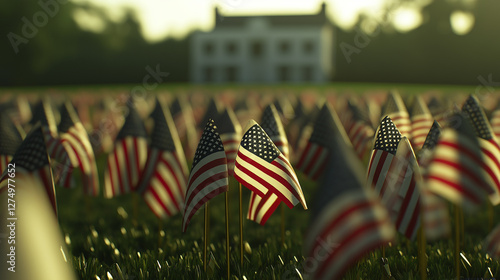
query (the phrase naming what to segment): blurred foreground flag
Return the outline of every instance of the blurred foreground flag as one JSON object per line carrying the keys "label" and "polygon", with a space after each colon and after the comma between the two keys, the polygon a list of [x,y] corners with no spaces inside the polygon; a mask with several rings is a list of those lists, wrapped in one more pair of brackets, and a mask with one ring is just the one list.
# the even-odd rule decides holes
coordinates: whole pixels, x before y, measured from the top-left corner
{"label": "blurred foreground flag", "polygon": [[234,171],[234,166],[240,140],[241,136],[241,127],[236,116],[231,108],[227,107],[224,112],[220,114],[217,122],[218,126],[218,131],[223,144],[226,155],[229,175],[233,175]]}
{"label": "blurred foreground flag", "polygon": [[279,204],[281,200],[291,209],[300,202],[305,209],[307,209],[306,202],[301,188],[295,173],[289,162],[274,144],[265,132],[255,121],[250,120],[241,141],[236,160],[234,175],[237,181],[262,198],[262,209],[257,212],[264,216],[255,217],[255,221],[261,223],[265,223],[264,215],[269,217]]}
{"label": "blurred foreground flag", "polygon": [[494,192],[489,195],[492,204],[496,205],[500,204],[500,147],[486,116],[479,103],[479,101],[476,97],[471,95],[463,105],[462,110],[469,118],[475,130],[483,156],[483,160],[481,167],[484,173],[484,177],[490,185]]}
{"label": "blurred foreground flag", "polygon": [[183,210],[184,198],[186,191],[187,179],[188,173],[186,161],[180,141],[174,126],[173,121],[167,108],[163,108],[157,99],[155,108],[151,115],[154,121],[154,127],[152,132],[150,148],[147,161],[139,185],[138,190],[142,195],[149,207],[158,218],[165,218],[170,217]]}
{"label": "blurred foreground flag", "polygon": [[483,163],[482,154],[477,138],[474,134],[474,129],[467,118],[462,114],[455,114],[450,118],[452,121],[452,127],[444,129],[435,148],[428,160],[427,167],[424,176],[425,182],[429,190],[441,196],[455,204],[462,206],[467,210],[471,210],[477,206],[484,202],[485,194],[490,194],[494,192],[485,180],[482,167]]}
{"label": "blurred foreground flag", "polygon": [[[41,127],[38,123],[32,129],[18,148],[7,168],[3,173],[0,179],[0,192],[6,192],[9,184],[21,178],[33,178],[34,181],[38,181],[43,188],[57,217],[57,203],[52,172],[49,157],[46,148]],[[15,184],[16,186],[23,187],[21,184]]]}
{"label": "blurred foreground flag", "polygon": [[7,114],[0,113],[0,174],[6,169],[8,164],[11,160],[17,149],[22,141],[21,135],[17,129],[15,125]]}
{"label": "blurred foreground flag", "polygon": [[[0,230],[0,273],[0,279],[19,280],[35,279],[40,280],[72,280],[77,279],[71,265],[73,259],[66,247],[57,219],[53,213],[51,202],[46,196],[43,183],[39,178],[20,175],[24,172],[20,164],[16,164],[16,174],[15,183],[11,183],[15,192],[4,191],[0,193],[0,199],[6,202],[11,198],[9,194],[15,194],[16,207],[15,216],[11,216],[6,206],[0,210],[0,218],[8,226],[2,226]],[[15,243],[7,242],[7,236],[11,235],[15,232]]]}
{"label": "blurred foreground flag", "polygon": [[331,105],[325,103],[316,118],[311,136],[306,146],[303,150],[296,164],[296,168],[303,172],[307,176],[314,180],[316,180],[322,175],[328,161],[330,153],[329,149],[333,123],[332,110]]}
{"label": "blurred foreground flag", "polygon": [[192,217],[203,204],[219,194],[228,191],[228,174],[226,157],[223,145],[214,122],[212,119],[209,119],[206,125],[195,153],[192,167],[188,181],[187,192],[185,197],[183,223],[183,232],[185,232]]}
{"label": "blurred foreground flag", "polygon": [[353,149],[337,134],[331,144],[331,155],[326,169],[324,178],[320,182],[318,191],[313,204],[313,211],[304,243],[306,263],[310,260],[314,265],[305,265],[305,274],[309,275],[311,279],[341,279],[347,270],[368,253],[393,240],[395,236],[395,232],[386,209],[381,205],[373,192],[369,189],[363,188],[364,183],[363,176],[363,168]]}
{"label": "blurred foreground flag", "polygon": [[117,136],[114,149],[108,156],[107,163],[107,169],[105,175],[104,197],[109,198],[121,194],[128,193],[136,189],[147,158],[147,136],[145,127],[143,122],[134,108],[132,102],[128,101],[128,113],[123,126]]}
{"label": "blurred foreground flag", "polygon": [[82,176],[83,189],[85,194],[93,196],[99,196],[99,181],[97,168],[93,149],[90,143],[87,132],[80,120],[73,106],[70,102],[66,102],[61,109],[61,121],[58,128],[60,135],[60,139],[61,143],[66,150],[66,154],[69,158],[73,167],[77,167],[81,170]]}

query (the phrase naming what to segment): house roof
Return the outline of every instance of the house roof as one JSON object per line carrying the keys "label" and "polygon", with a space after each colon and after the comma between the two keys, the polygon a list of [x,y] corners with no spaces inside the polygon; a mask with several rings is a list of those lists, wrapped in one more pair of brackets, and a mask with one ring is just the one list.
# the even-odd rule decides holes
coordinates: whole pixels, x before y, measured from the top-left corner
{"label": "house roof", "polygon": [[245,25],[250,19],[255,18],[264,18],[268,21],[271,26],[298,26],[296,25],[305,26],[318,25],[320,26],[330,22],[326,14],[326,4],[322,3],[320,11],[316,14],[282,15],[251,16],[225,16],[220,14],[217,7],[215,9],[215,28],[222,27],[241,27]]}

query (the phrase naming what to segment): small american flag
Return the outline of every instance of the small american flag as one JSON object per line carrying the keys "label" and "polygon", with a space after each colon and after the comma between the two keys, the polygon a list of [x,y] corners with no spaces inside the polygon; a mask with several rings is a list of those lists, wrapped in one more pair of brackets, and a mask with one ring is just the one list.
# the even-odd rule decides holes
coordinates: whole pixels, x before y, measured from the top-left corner
{"label": "small american flag", "polygon": [[155,107],[151,115],[154,121],[154,126],[151,137],[151,143],[147,161],[140,181],[138,190],[142,195],[149,207],[158,218],[165,218],[170,217],[183,210],[188,174],[187,165],[180,141],[174,126],[173,121],[167,108],[163,108],[157,99]]}
{"label": "small american flag", "polygon": [[[289,159],[289,150],[288,143],[278,111],[273,104],[269,104],[264,110],[261,121],[261,126],[285,158]],[[263,226],[267,220],[279,205],[280,201],[276,194],[269,192],[265,197],[261,197],[252,191],[250,199],[249,210],[247,216],[249,220],[255,221]]]}
{"label": "small american flag", "polygon": [[321,109],[315,104],[312,109],[299,118],[293,119],[287,127],[286,133],[289,140],[291,155],[290,162],[295,166],[307,145],[308,142],[312,134],[313,130],[314,121]]}
{"label": "small american flag", "polygon": [[422,152],[426,150],[433,150],[437,144],[442,130],[441,125],[437,122],[439,121],[434,121],[431,127],[428,132],[424,142],[421,150]]}
{"label": "small american flag", "polygon": [[467,210],[471,210],[482,203],[485,193],[492,193],[491,187],[485,180],[482,167],[483,163],[482,154],[477,138],[474,134],[474,129],[466,117],[462,114],[455,114],[451,117],[455,120],[455,127],[444,129],[432,154],[427,165],[427,169],[424,175],[424,180],[429,190],[456,204],[461,205]]}
{"label": "small american flag", "polygon": [[[60,136],[60,144],[65,148],[65,154],[70,159],[71,163],[74,168],[80,168],[82,175],[82,180],[85,194],[93,196],[97,196],[99,193],[99,181],[97,168],[94,153],[86,131],[79,119],[77,114],[72,104],[67,102],[61,107],[61,121],[58,128]],[[64,176],[67,174],[63,174],[63,182],[67,181],[69,176]]]}
{"label": "small american flag", "polygon": [[197,146],[198,135],[196,129],[196,123],[194,117],[193,109],[191,105],[188,101],[186,95],[179,95],[171,104],[169,108],[172,115],[178,134],[183,145],[183,149],[187,157],[193,157]]}
{"label": "small american flag", "polygon": [[12,159],[12,158],[23,139],[22,138],[19,132],[10,118],[7,114],[0,113],[0,172],[2,172],[6,169],[8,164]]}
{"label": "small american flag", "polygon": [[202,135],[194,157],[193,164],[188,181],[187,192],[185,198],[185,206],[183,220],[183,232],[185,232],[192,217],[203,204],[219,194],[228,191],[228,177],[227,162],[223,145],[214,122],[212,119],[209,119],[206,125]]}
{"label": "small american flag", "polygon": [[[451,230],[449,212],[447,203],[442,198],[431,192],[423,181],[422,174],[419,174],[417,183],[420,187],[423,221],[423,228],[425,232],[425,235],[428,240],[435,240],[447,237],[451,234]],[[441,127],[437,121],[434,122],[419,153],[419,165],[424,169],[427,167],[429,158],[438,142],[441,132]]]}
{"label": "small american flag", "polygon": [[417,181],[421,183],[422,179],[419,172],[419,167],[414,153],[409,140],[404,136],[399,143],[396,153],[388,172],[387,189],[391,189],[395,191],[396,201],[389,206],[388,211],[392,218],[397,230],[411,240],[415,239],[418,230],[420,226],[420,218],[421,206],[420,191],[418,188]]}
{"label": "small american flag", "polygon": [[[303,205],[304,209],[307,209],[306,202],[296,175],[288,160],[283,155],[276,147],[265,132],[255,121],[251,120],[248,125],[241,141],[236,160],[234,176],[239,182],[262,198],[270,196],[269,192],[274,194],[290,208],[299,203]],[[269,212],[264,209],[263,212]]]}
{"label": "small american flag", "polygon": [[479,103],[479,100],[474,96],[470,96],[463,105],[462,109],[468,116],[472,123],[476,133],[479,138],[479,143],[483,156],[483,162],[481,166],[485,174],[484,175],[494,191],[489,197],[493,205],[497,205],[500,204],[500,147],[486,116]]}
{"label": "small american flag", "polygon": [[[16,178],[23,176],[31,178],[42,183],[50,201],[54,211],[57,217],[57,204],[56,195],[50,162],[44,140],[44,135],[40,126],[40,124],[35,124],[15,153],[10,163],[15,171]],[[6,168],[4,171],[0,180],[0,191],[5,191],[7,186],[8,180],[10,178]]]}
{"label": "small american flag", "polygon": [[433,123],[433,119],[431,114],[429,110],[421,97],[417,96],[414,101],[411,112],[411,123],[412,127],[411,132],[411,143],[415,149],[421,149],[425,141],[427,135]]}
{"label": "small american flag", "polygon": [[211,97],[208,107],[207,107],[203,116],[198,124],[198,128],[203,129],[203,127],[210,119],[214,120],[217,119],[220,113],[220,107],[218,100],[214,96],[212,99]]}
{"label": "small american flag", "polygon": [[115,146],[111,154],[108,155],[107,164],[107,169],[105,173],[104,190],[104,197],[110,198],[120,194],[128,193],[136,189],[142,172],[147,159],[147,136],[145,127],[143,122],[134,108],[130,99],[128,105],[128,113],[123,126],[119,132],[115,141]]}
{"label": "small american flag", "polygon": [[31,121],[32,124],[36,123],[40,121],[48,154],[54,161],[51,163],[53,167],[55,181],[62,186],[68,188],[76,186],[71,176],[73,170],[73,166],[70,158],[66,150],[59,137],[55,117],[54,111],[52,110],[52,106],[48,100],[41,100],[35,107],[33,111],[33,117]]}
{"label": "small american flag", "polygon": [[322,174],[328,160],[329,154],[330,138],[333,127],[332,107],[326,102],[316,118],[311,136],[306,146],[303,150],[296,165],[296,168],[302,171],[307,176],[316,181]]}
{"label": "small american flag", "polygon": [[375,133],[373,129],[369,124],[368,116],[364,115],[359,107],[352,103],[348,103],[349,108],[352,115],[351,120],[347,123],[346,127],[346,131],[356,153],[360,159],[364,159],[369,149]]}
{"label": "small american flag", "polygon": [[241,126],[238,121],[235,114],[231,108],[226,108],[224,112],[220,115],[217,122],[218,126],[218,131],[223,144],[226,155],[229,175],[233,176],[234,170],[234,166],[237,153],[241,136]]}
{"label": "small american flag", "polygon": [[403,136],[411,137],[412,124],[411,123],[408,112],[401,96],[397,91],[392,91],[389,95],[385,104],[382,116],[389,116],[400,132]]}
{"label": "small american flag", "polygon": [[386,205],[393,203],[394,197],[394,190],[390,190],[386,191],[388,186],[392,187],[387,183],[392,179],[388,177],[388,172],[397,150],[398,145],[402,137],[400,132],[392,121],[390,117],[386,116],[381,122],[378,130],[373,150],[368,168],[368,177],[367,182],[370,188],[374,189],[376,194],[381,198],[382,202]]}
{"label": "small american flag", "polygon": [[311,218],[304,243],[304,254],[314,261],[315,265],[306,267],[305,273],[312,279],[341,279],[345,272],[365,255],[395,239],[395,232],[386,209],[382,206],[373,192],[369,189],[363,188],[363,168],[360,161],[356,156],[352,148],[336,136],[332,143],[331,156],[324,176],[320,182],[318,191],[314,201]]}
{"label": "small american flag", "polygon": [[289,158],[289,152],[288,141],[282,124],[281,119],[277,110],[273,104],[270,104],[264,109],[261,120],[261,126],[273,142],[283,155],[284,157]]}

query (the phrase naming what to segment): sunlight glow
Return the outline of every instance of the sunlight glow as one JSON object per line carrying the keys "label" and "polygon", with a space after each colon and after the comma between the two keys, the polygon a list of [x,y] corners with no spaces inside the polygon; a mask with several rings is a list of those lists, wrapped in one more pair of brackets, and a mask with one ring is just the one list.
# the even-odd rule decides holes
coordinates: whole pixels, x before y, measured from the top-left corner
{"label": "sunlight glow", "polygon": [[393,19],[393,23],[396,30],[400,32],[407,32],[418,27],[422,22],[422,18],[421,14],[418,10],[414,8],[403,7],[398,9],[394,12]]}
{"label": "sunlight glow", "polygon": [[87,31],[98,33],[103,31],[105,29],[106,25],[105,21],[97,15],[89,12],[84,9],[80,8],[78,8],[73,11],[73,17],[76,22],[81,29]]}
{"label": "sunlight glow", "polygon": [[[124,19],[125,9],[132,9],[140,22],[141,32],[145,39],[150,42],[160,41],[168,37],[181,38],[195,30],[209,31],[215,25],[214,8],[218,7],[221,15],[245,15],[294,14],[312,14],[318,12],[323,2],[327,4],[327,14],[335,24],[344,29],[351,29],[358,20],[359,16],[363,14],[372,19],[380,18],[383,12],[388,0],[359,0],[355,1],[335,0],[324,1],[322,0],[302,1],[274,0],[186,0],[182,1],[166,0],[109,0],[105,1],[95,0],[71,0],[77,3],[89,3],[98,7],[104,8],[105,12],[112,21],[117,22]],[[417,9],[402,9],[396,17],[395,25],[397,30],[404,32],[417,27],[422,21],[420,14]],[[91,16],[81,11],[75,13],[75,19],[82,28],[96,32],[103,26]],[[369,26],[363,26],[369,29],[374,29]]]}
{"label": "sunlight glow", "polygon": [[450,22],[453,30],[455,34],[460,35],[465,35],[470,32],[474,25],[475,19],[474,15],[471,13],[457,10],[452,13],[450,17]]}

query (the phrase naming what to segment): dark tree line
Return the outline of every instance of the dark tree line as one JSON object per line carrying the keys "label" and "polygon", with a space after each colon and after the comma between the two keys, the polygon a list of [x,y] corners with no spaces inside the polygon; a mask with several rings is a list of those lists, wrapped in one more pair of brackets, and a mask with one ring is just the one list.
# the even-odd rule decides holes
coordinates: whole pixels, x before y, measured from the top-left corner
{"label": "dark tree line", "polygon": [[[181,40],[168,39],[152,45],[143,39],[133,11],[128,11],[124,21],[119,24],[108,19],[104,12],[92,6],[71,3],[66,0],[43,0],[37,1],[0,1],[0,29],[2,36],[0,42],[0,86],[18,86],[84,84],[140,83],[146,74],[145,67],[160,65],[162,70],[170,73],[165,82],[189,82],[189,36]],[[465,36],[454,35],[449,25],[449,15],[458,6],[444,1],[435,1],[423,10],[425,21],[419,28],[406,33],[399,33],[383,25],[376,36],[361,34],[358,27],[348,31],[336,29],[334,39],[334,59],[335,75],[332,81],[479,84],[478,77],[491,75],[493,80],[500,80],[500,71],[498,65],[500,58],[500,19],[495,13],[500,10],[500,4],[494,0],[478,1],[473,12],[476,18],[473,30]],[[74,8],[86,9],[99,15],[107,23],[103,33],[95,33],[81,30],[72,18]],[[360,17],[358,23],[359,27],[365,18]],[[346,51],[350,54],[347,60]]]}

